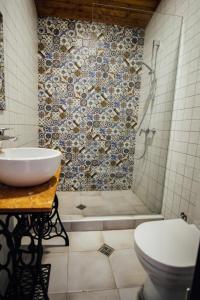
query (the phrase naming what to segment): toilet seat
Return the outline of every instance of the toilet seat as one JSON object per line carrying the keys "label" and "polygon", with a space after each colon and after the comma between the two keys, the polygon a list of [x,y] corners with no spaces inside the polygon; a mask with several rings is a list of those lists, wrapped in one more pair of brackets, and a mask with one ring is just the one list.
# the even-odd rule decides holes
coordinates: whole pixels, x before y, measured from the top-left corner
{"label": "toilet seat", "polygon": [[176,287],[185,285],[186,286],[191,283],[192,277],[193,277],[194,267],[186,268],[175,268],[166,266],[151,260],[144,255],[143,254],[136,246],[136,252],[139,260],[142,265],[148,274],[151,278],[153,280],[159,284],[163,284],[170,287],[176,286]]}
{"label": "toilet seat", "polygon": [[135,230],[135,242],[134,244],[137,256],[142,265],[147,273],[147,277],[142,290],[142,297],[146,300],[181,300],[185,298],[186,289],[191,286],[196,260],[199,245],[200,233],[198,229],[193,225],[189,225],[181,219],[177,219],[173,220],[155,221],[141,224]]}
{"label": "toilet seat", "polygon": [[140,258],[153,267],[151,268],[156,268],[161,271],[172,274],[192,274],[196,261],[200,237],[200,232],[194,225],[190,225],[185,222],[181,219],[176,219],[172,220],[156,221],[141,224],[135,229],[135,233],[134,235],[136,252],[139,254]]}

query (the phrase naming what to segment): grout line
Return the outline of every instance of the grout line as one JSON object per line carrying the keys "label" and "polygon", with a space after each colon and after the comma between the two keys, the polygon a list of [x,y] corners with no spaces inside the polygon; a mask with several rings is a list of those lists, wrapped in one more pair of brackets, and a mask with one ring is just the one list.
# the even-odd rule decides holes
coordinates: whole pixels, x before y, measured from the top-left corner
{"label": "grout line", "polygon": [[[111,260],[110,262],[110,257],[108,257],[108,260],[112,274],[115,284],[116,288],[118,289],[116,280],[114,271],[112,267]],[[112,255],[112,254],[111,253],[111,255]]]}
{"label": "grout line", "polygon": [[141,286],[140,285],[136,286],[133,286],[126,288],[104,289],[99,290],[98,288],[98,290],[82,291],[73,292],[67,293],[49,293],[50,296],[55,296],[64,294],[66,298],[64,299],[67,300],[69,299],[69,295],[73,295],[80,294],[85,295],[92,294],[100,292],[112,291],[114,291],[112,292],[117,291],[117,292],[119,299],[119,300],[123,299],[120,296],[120,290],[125,290],[130,289],[141,288]]}
{"label": "grout line", "polygon": [[[68,255],[67,260],[67,281],[66,286],[67,284],[66,288],[67,293],[68,292],[69,286],[69,270],[70,256],[70,246],[69,247],[68,245],[68,250],[67,257]],[[70,236],[69,238],[69,245],[70,245]]]}

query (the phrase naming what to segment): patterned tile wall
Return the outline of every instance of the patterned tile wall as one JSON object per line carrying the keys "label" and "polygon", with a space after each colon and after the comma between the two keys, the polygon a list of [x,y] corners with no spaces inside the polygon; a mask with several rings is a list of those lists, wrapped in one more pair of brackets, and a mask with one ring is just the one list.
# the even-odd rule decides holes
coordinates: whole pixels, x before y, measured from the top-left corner
{"label": "patterned tile wall", "polygon": [[65,20],[47,17],[39,19],[38,24],[39,52],[39,143],[41,147],[50,147],[60,149],[63,155],[60,190],[103,190],[126,189],[131,188],[134,163],[135,139],[134,127],[137,123],[137,119],[141,78],[137,71],[143,55],[144,30],[140,28],[128,28],[85,22]]}

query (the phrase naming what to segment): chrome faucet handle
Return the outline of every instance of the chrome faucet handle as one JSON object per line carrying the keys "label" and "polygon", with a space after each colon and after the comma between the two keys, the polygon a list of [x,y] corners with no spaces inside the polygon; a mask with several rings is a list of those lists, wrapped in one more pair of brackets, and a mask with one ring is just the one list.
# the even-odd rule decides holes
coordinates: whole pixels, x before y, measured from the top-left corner
{"label": "chrome faucet handle", "polygon": [[156,129],[154,127],[152,130],[153,135],[154,134],[156,133]]}
{"label": "chrome faucet handle", "polygon": [[0,135],[4,135],[5,131],[11,129],[9,128],[0,128]]}
{"label": "chrome faucet handle", "polygon": [[142,133],[146,131],[146,130],[142,128],[139,133],[139,135],[140,137]]}

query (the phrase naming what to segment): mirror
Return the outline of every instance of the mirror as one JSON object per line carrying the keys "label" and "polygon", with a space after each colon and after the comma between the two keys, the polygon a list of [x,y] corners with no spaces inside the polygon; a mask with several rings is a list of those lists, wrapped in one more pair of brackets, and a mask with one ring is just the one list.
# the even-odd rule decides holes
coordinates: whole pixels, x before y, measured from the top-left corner
{"label": "mirror", "polygon": [[1,13],[0,14],[0,110],[4,110],[6,105],[5,104],[5,88],[4,71],[4,55],[3,38],[3,17]]}

